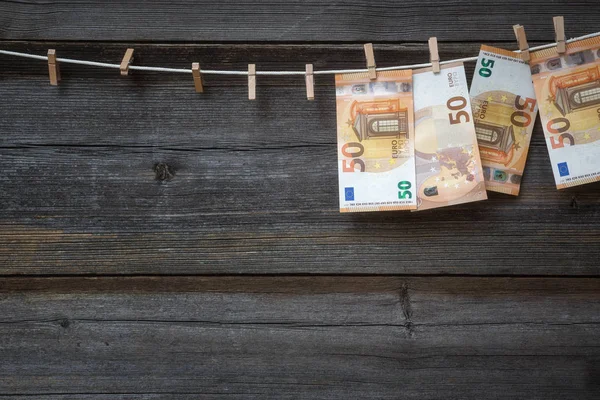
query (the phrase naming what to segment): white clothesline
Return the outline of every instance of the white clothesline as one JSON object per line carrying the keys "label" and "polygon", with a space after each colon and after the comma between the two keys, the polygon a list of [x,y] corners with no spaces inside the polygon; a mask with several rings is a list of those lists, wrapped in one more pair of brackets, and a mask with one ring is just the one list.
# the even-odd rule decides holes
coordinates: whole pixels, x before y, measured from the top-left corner
{"label": "white clothesline", "polygon": [[[116,64],[56,57],[57,62],[107,68],[119,69],[121,64]],[[186,69],[130,65],[128,69],[133,70],[178,73],[192,73],[192,69]],[[49,57],[40,55],[4,50],[0,50],[0,54],[47,61]],[[240,75],[247,76],[249,71],[229,70],[206,70],[202,69],[200,72],[207,75]],[[387,71],[431,67],[431,63],[416,64],[387,67],[379,67],[375,69],[378,71]],[[314,75],[322,75],[348,73],[356,73],[367,72],[369,69],[363,69],[327,70],[315,70]],[[287,75],[305,75],[306,71],[261,71],[257,70],[256,75],[286,76]],[[457,62],[465,62],[476,61],[478,56],[451,60],[441,61],[441,65]],[[600,36],[600,32],[597,32],[566,40],[567,43],[590,38]],[[529,48],[530,51],[540,50],[556,46],[556,42],[550,44],[542,45]],[[517,50],[515,52],[519,53],[521,51]]]}

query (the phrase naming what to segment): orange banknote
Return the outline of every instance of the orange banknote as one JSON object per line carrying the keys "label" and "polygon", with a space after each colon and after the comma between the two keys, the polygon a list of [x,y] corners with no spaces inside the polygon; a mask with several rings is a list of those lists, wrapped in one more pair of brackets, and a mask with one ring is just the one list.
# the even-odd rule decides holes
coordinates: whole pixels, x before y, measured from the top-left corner
{"label": "orange banknote", "polygon": [[481,48],[475,69],[470,91],[475,127],[484,170],[486,189],[512,195],[518,195],[524,170],[533,128],[538,109],[529,66],[521,57],[519,53],[483,45]]}
{"label": "orange banknote", "polygon": [[413,90],[411,71],[388,71],[378,73],[377,80],[370,80],[367,73],[357,73],[336,75],[337,139],[340,212],[405,210],[416,209],[417,200],[416,191],[414,146]]}
{"label": "orange banknote", "polygon": [[418,210],[422,210],[487,199],[482,169],[473,120],[465,71],[462,62],[442,66],[440,73],[433,73],[431,68],[413,71],[415,115],[415,155],[416,159]]}
{"label": "orange banknote", "polygon": [[542,50],[531,53],[531,68],[534,86],[539,104],[541,119],[556,185],[558,189],[600,181],[600,36],[567,44],[565,54],[558,54],[556,47]]}

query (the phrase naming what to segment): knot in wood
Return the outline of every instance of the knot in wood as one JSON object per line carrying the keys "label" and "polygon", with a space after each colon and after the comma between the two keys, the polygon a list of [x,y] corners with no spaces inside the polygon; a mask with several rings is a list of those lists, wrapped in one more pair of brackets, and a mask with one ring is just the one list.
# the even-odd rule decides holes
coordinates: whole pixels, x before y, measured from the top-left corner
{"label": "knot in wood", "polygon": [[579,208],[578,202],[576,196],[572,196],[571,203],[570,202],[570,207],[575,209]]}
{"label": "knot in wood", "polygon": [[155,179],[159,181],[167,181],[173,178],[174,174],[173,168],[168,165],[169,164],[163,163],[159,163],[155,164],[154,168],[155,174]]}

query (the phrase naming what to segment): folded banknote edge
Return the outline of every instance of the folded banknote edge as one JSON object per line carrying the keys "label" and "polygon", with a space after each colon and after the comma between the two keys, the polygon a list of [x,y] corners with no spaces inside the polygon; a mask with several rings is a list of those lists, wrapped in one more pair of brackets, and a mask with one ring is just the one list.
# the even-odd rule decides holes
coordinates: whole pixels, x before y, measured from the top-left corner
{"label": "folded banknote edge", "polygon": [[566,189],[566,188],[583,185],[593,183],[599,181],[600,181],[600,175],[595,176],[587,178],[582,178],[571,181],[566,183],[558,184],[556,186],[558,190]]}

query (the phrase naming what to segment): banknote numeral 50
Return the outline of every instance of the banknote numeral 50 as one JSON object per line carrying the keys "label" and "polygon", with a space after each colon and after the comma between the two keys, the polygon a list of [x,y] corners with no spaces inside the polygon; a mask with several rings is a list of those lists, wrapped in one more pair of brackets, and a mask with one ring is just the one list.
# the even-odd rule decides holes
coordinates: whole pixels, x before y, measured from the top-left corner
{"label": "banknote numeral 50", "polygon": [[[466,106],[467,105],[467,101],[464,97],[460,96],[456,96],[451,98],[447,100],[447,108],[453,111],[458,111],[454,114],[449,112],[449,118],[450,124],[457,124],[463,122],[469,122],[470,118],[468,112],[463,110]],[[464,121],[461,121],[461,117],[464,117]],[[462,110],[461,112],[457,110]]]}
{"label": "banknote numeral 50", "polygon": [[484,58],[482,58],[481,63],[482,67],[478,71],[479,75],[485,78],[491,77],[492,73],[492,69],[494,65],[495,60],[488,60]]}
{"label": "banknote numeral 50", "polygon": [[400,181],[397,186],[398,186],[399,191],[398,192],[398,198],[401,199],[410,199],[412,198],[412,194],[410,190],[409,190],[412,186],[412,184],[408,181]]}
{"label": "banknote numeral 50", "polygon": [[[342,168],[343,172],[355,172],[355,168],[357,165],[360,167],[359,172],[365,172],[365,165],[364,161],[358,158],[364,153],[364,147],[361,143],[355,142],[350,142],[343,145],[341,151],[343,155],[347,157],[352,158],[352,160],[342,160]],[[352,153],[349,149],[353,149]]]}
{"label": "banknote numeral 50", "polygon": [[534,112],[536,103],[536,100],[531,98],[526,98],[523,104],[521,104],[522,97],[518,94],[515,99],[515,107],[518,109],[511,116],[511,123],[516,126],[523,128],[529,126],[532,121],[531,116],[527,112],[523,111],[529,107],[529,112]]}
{"label": "banknote numeral 50", "polygon": [[561,134],[558,137],[558,141],[555,141],[555,137],[550,137],[551,145],[553,149],[560,148],[564,147],[564,140],[567,139],[569,140],[569,145],[571,146],[575,145],[575,141],[573,136],[569,133],[565,132],[570,128],[570,122],[567,118],[562,117],[556,118],[549,121],[548,122],[546,127],[548,131],[553,134]]}

